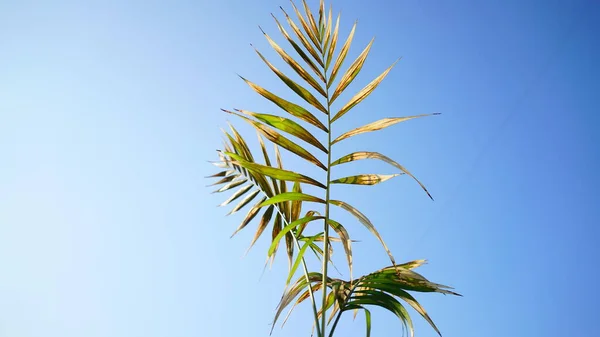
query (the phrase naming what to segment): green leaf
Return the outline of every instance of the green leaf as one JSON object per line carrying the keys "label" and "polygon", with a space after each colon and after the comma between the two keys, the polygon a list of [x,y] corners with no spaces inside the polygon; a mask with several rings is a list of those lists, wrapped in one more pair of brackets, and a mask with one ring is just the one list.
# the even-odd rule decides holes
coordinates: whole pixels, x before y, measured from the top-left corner
{"label": "green leaf", "polygon": [[352,214],[379,240],[383,247],[386,251],[393,265],[395,265],[395,260],[391,252],[378,232],[375,227],[368,218],[354,207],[342,201],[336,200],[330,200],[329,202],[332,204],[342,208]]}
{"label": "green leaf", "polygon": [[[346,57],[352,41],[357,23],[355,22],[348,37],[341,50],[334,64],[330,79],[327,84],[327,89],[332,85],[343,62]],[[338,27],[336,23],[336,29],[334,35],[337,38],[337,31]]]}
{"label": "green leaf", "polygon": [[367,57],[374,40],[374,37],[367,46],[357,58],[351,65],[342,77],[330,100],[330,103],[333,103],[336,99],[347,87],[353,81],[360,71]]}
{"label": "green leaf", "polygon": [[[326,64],[325,69],[328,70],[333,57],[337,43],[339,30],[340,16],[340,14],[338,14],[335,27],[333,33],[331,40],[331,42],[329,45],[329,51],[328,49]],[[330,20],[330,24],[329,25],[333,24],[332,23],[331,18]],[[330,10],[330,19],[331,17],[331,8]]]}
{"label": "green leaf", "polygon": [[378,183],[383,182],[392,178],[398,176],[398,174],[387,175],[371,174],[362,174],[360,175],[350,176],[333,180],[331,183],[340,184],[344,184],[367,185],[374,185]]}
{"label": "green leaf", "polygon": [[423,259],[419,259],[421,260],[416,260],[408,262],[401,264],[396,265],[396,268],[413,269],[417,268],[423,265],[424,263],[425,265],[427,261]]}
{"label": "green leaf", "polygon": [[243,153],[245,157],[251,161],[255,161],[250,150],[247,144],[239,133],[233,126],[233,125],[229,124],[230,127],[234,135],[235,139],[235,140],[239,146],[240,150],[241,148],[241,153]]}
{"label": "green leaf", "polygon": [[226,180],[231,182],[227,183],[229,184],[223,186],[217,190],[216,190],[211,193],[220,193],[236,187],[241,185],[248,181],[246,180],[248,179],[241,178],[243,179],[234,180],[232,179],[237,178],[240,176],[236,176]]}
{"label": "green leaf", "polygon": [[385,284],[387,283],[396,287],[400,287],[401,289],[422,292],[436,292],[444,294],[448,294],[458,296],[462,296],[448,289],[453,289],[450,287],[435,283],[429,281],[421,275],[400,265],[395,266],[390,266],[365,276],[361,280],[361,285],[366,286],[377,285],[379,288],[381,284]]}
{"label": "green leaf", "polygon": [[320,52],[321,50],[318,40],[318,32],[313,31],[309,25],[310,24],[302,15],[295,5],[293,1],[291,1],[291,4],[302,27],[303,27],[304,31],[309,38],[312,42],[314,47]]}
{"label": "green leaf", "polygon": [[[291,216],[290,220],[293,221],[299,219],[302,207],[302,203],[301,199],[296,201],[292,201],[291,206]],[[291,192],[302,193],[300,183],[296,182],[295,181]]]}
{"label": "green leaf", "polygon": [[325,9],[324,0],[320,0],[319,9],[319,18],[318,22],[319,30],[321,33],[325,24],[324,21]]}
{"label": "green leaf", "polygon": [[432,327],[441,337],[441,333],[433,321],[422,306],[418,302],[414,297],[407,292],[396,287],[394,287],[390,293],[399,297],[403,299],[407,303],[425,319]]}
{"label": "green leaf", "polygon": [[403,166],[398,163],[390,158],[384,155],[377,152],[359,151],[361,152],[355,152],[344,156],[333,162],[330,166],[333,166],[358,160],[365,159],[378,159],[384,161],[389,164],[397,168],[415,180],[433,201],[432,196],[423,184],[411,173]]}
{"label": "green leaf", "polygon": [[285,236],[286,242],[286,251],[288,259],[288,268],[291,268],[294,254],[294,248],[293,241],[294,243],[294,238],[292,234],[288,232]]}
{"label": "green leaf", "polygon": [[[324,97],[328,96],[325,91],[311,75],[296,61],[286,52],[274,41],[270,37],[270,36],[263,31],[264,36],[267,39],[271,46],[282,58],[296,73],[310,85],[320,94]],[[283,36],[287,36],[286,32]],[[280,29],[284,29],[281,26]]]}
{"label": "green leaf", "polygon": [[[319,69],[312,60],[294,40],[293,40],[274,15],[272,15],[279,29],[282,34],[294,49],[300,56],[304,61],[323,82],[325,82],[324,76]],[[326,95],[323,90],[323,96],[327,96]],[[292,21],[288,17],[288,22]],[[299,33],[295,31],[296,35]],[[293,24],[293,22],[290,23]]]}
{"label": "green leaf", "polygon": [[328,110],[321,104],[317,98],[313,96],[310,92],[292,80],[275,67],[255,48],[255,51],[259,56],[276,75],[291,89],[299,96],[314,107],[326,114]]}
{"label": "green leaf", "polygon": [[315,37],[316,41],[314,41],[319,51],[322,51],[319,43],[321,39],[320,38],[319,28],[318,28],[315,20],[305,0],[302,0],[305,12],[308,19],[308,23],[310,24],[311,31],[313,36]]}
{"label": "green leaf", "polygon": [[[281,230],[282,229],[283,217],[280,215],[276,215],[274,223],[272,230],[272,241],[275,241],[275,239]],[[276,252],[278,248],[278,242],[279,244],[278,240],[276,244],[270,259],[272,264],[274,260]]]}
{"label": "green leaf", "polygon": [[288,274],[288,276],[286,280],[286,286],[288,285],[291,280],[291,279],[296,272],[299,265],[303,258],[308,247],[310,247],[313,243],[318,235],[314,236],[308,237],[305,237],[306,241],[302,246],[297,256],[293,265]]}
{"label": "green leaf", "polygon": [[266,176],[272,177],[276,179],[288,181],[296,181],[313,185],[322,188],[326,188],[324,185],[315,180],[311,178],[295,172],[285,170],[249,162],[245,160],[241,157],[235,154],[230,152],[226,152],[226,154],[234,159],[240,165],[252,171],[260,173]]}
{"label": "green leaf", "polygon": [[268,205],[275,204],[282,202],[293,201],[307,201],[312,202],[325,203],[324,200],[314,196],[302,193],[296,192],[284,192],[286,193],[281,193],[263,202],[260,207],[263,207]]}
{"label": "green leaf", "polygon": [[266,197],[264,197],[253,207],[250,209],[242,222],[236,230],[232,235],[231,237],[232,237],[248,225],[252,220],[258,213],[261,207],[259,206],[265,199],[266,201]]}
{"label": "green leaf", "polygon": [[349,268],[350,279],[352,279],[352,264],[353,266],[352,259],[352,255],[351,240],[349,235],[346,229],[338,222],[332,219],[328,219],[328,223],[334,230],[339,236],[341,241],[344,248],[347,261]]}
{"label": "green leaf", "polygon": [[320,216],[311,216],[309,217],[305,217],[292,222],[283,228],[277,235],[273,240],[270,247],[269,247],[267,255],[270,257],[274,252],[276,246],[281,239],[285,235],[300,225],[306,223],[316,220],[325,218]]}
{"label": "green leaf", "polygon": [[221,109],[228,113],[233,114],[243,119],[254,127],[258,131],[268,139],[272,142],[284,148],[293,153],[325,170],[327,169],[326,166],[307,150],[293,142],[287,138],[283,136],[274,130],[258,122],[236,113],[227,110]]}
{"label": "green leaf", "polygon": [[[283,311],[300,293],[302,291],[310,285],[305,281],[305,276],[302,276],[289,288],[285,291],[277,307],[276,313],[273,321],[271,333],[279,317]],[[322,278],[320,273],[311,272],[307,276],[311,282],[319,282]]]}
{"label": "green leaf", "polygon": [[371,82],[357,93],[356,95],[352,97],[348,103],[341,108],[331,121],[332,123],[341,117],[351,109],[358,104],[364,100],[381,82],[387,75],[398,61],[396,61],[380,75]]}
{"label": "green leaf", "polygon": [[[279,194],[279,190],[278,188],[276,179],[271,177],[272,186],[267,183],[265,185],[265,189],[267,190],[263,191],[269,197],[270,197],[276,194]],[[257,133],[259,142],[263,156],[264,157],[266,166],[270,167],[272,166],[270,160],[269,156],[262,138],[259,131],[257,129]]]}
{"label": "green leaf", "polygon": [[324,24],[324,30],[323,35],[324,33],[324,42],[323,44],[326,54],[329,48],[329,44],[331,36],[332,30],[332,10],[330,6],[330,9],[328,13],[328,17],[325,23]]}
{"label": "green leaf", "polygon": [[[226,135],[230,141],[231,145],[235,148],[235,153],[239,155],[247,161],[254,162],[254,159],[247,145],[243,139],[231,124],[230,125],[232,130],[233,130],[235,138],[225,132]],[[263,176],[259,175],[253,175],[248,172],[245,168],[239,167],[234,163],[230,163],[234,168],[239,171],[250,180],[255,182],[264,190],[268,190],[268,185],[266,181]]]}
{"label": "green leaf", "polygon": [[223,177],[226,176],[232,173],[231,171],[226,170],[209,176],[204,177],[207,178]]}
{"label": "green leaf", "polygon": [[371,327],[371,314],[369,310],[367,309],[363,309],[365,313],[366,327],[366,337],[370,337]]}
{"label": "green leaf", "polygon": [[439,113],[435,113],[431,114],[425,114],[407,117],[403,117],[385,118],[368,124],[352,130],[345,133],[336,138],[332,143],[332,145],[340,141],[359,134],[380,130],[395,124],[409,120],[423,117],[435,115],[439,115]]}
{"label": "green leaf", "polygon": [[251,189],[253,185],[247,185],[245,186],[244,186],[237,191],[229,198],[218,206],[222,206],[221,207],[226,205],[235,200]]}
{"label": "green leaf", "polygon": [[[298,305],[308,298],[310,298],[310,291],[314,294],[322,288],[322,284],[321,283],[317,283],[315,284],[310,286],[311,290],[306,290],[304,293],[299,296],[294,304],[290,309],[283,322],[282,323],[282,327],[285,325],[291,314],[297,305]],[[328,295],[327,301],[328,305],[331,301],[331,299]],[[321,310],[319,310],[318,314],[317,312],[317,317],[321,317]],[[314,328],[314,323],[313,325],[313,330]]]}
{"label": "green leaf", "polygon": [[402,304],[392,296],[382,292],[370,290],[357,290],[352,297],[351,304],[366,305],[375,305],[386,309],[395,314],[408,329],[413,337],[414,335],[414,328],[409,314]]}
{"label": "green leaf", "polygon": [[256,232],[252,240],[250,245],[247,250],[246,253],[251,249],[258,239],[262,234],[270,222],[271,219],[274,211],[274,206],[272,205],[273,206],[269,206],[263,215],[259,224]]}
{"label": "green leaf", "polygon": [[256,189],[258,190],[255,190],[248,195],[237,205],[226,215],[230,215],[236,212],[245,206],[255,198],[260,192],[260,190]]}
{"label": "green leaf", "polygon": [[278,106],[285,111],[298,118],[317,127],[323,131],[328,132],[328,129],[312,114],[304,108],[294,103],[288,101],[274,94],[263,88],[244,78],[240,76],[252,89],[264,97]]}
{"label": "green leaf", "polygon": [[[284,219],[288,222],[291,217],[291,202],[287,201],[289,202],[283,202],[279,204],[280,213],[284,214]],[[284,169],[282,162],[281,155],[278,146],[274,146],[277,163],[277,167],[280,169]],[[281,192],[279,194],[283,193],[287,193],[287,182],[284,180],[280,180],[279,192]]]}
{"label": "green leaf", "polygon": [[264,123],[276,128],[280,130],[288,133],[316,147],[321,150],[325,153],[328,153],[326,148],[309,132],[304,128],[292,120],[283,117],[267,114],[255,113],[243,110],[236,109],[236,111],[252,116]]}
{"label": "green leaf", "polygon": [[[316,62],[321,66],[323,66],[323,63],[318,55],[317,51],[314,47],[306,38],[297,26],[288,15],[283,8],[280,8],[284,14],[289,25],[292,29],[297,37],[299,38],[302,44],[311,55]],[[309,35],[309,38],[313,39]],[[301,23],[302,26],[302,20]]]}
{"label": "green leaf", "polygon": [[[213,186],[222,184],[230,182],[236,178],[238,176],[234,175],[231,175],[233,176],[228,176],[224,177],[218,181],[212,184],[206,186]],[[214,193],[218,192],[216,191],[212,193]]]}

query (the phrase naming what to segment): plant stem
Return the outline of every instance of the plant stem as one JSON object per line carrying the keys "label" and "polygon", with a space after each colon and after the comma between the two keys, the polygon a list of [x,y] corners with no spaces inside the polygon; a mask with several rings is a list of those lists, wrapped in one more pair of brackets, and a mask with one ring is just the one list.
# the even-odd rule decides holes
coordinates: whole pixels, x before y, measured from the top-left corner
{"label": "plant stem", "polygon": [[[312,303],[314,317],[316,328],[318,332],[317,336],[320,337],[325,336],[321,334],[320,326],[318,316],[318,312],[315,299],[310,281],[308,269],[304,257],[301,258],[303,268],[304,276],[308,285],[310,298]],[[278,203],[276,206],[277,211],[280,215],[285,223],[289,224],[285,218],[285,217]],[[291,230],[290,232],[292,235],[293,239],[298,250],[302,249],[301,248],[297,239],[296,235]]]}
{"label": "plant stem", "polygon": [[[334,332],[339,321],[344,311],[340,309],[340,310],[337,315],[331,330],[329,336],[329,337],[333,337]],[[358,282],[355,285],[351,286],[351,288],[347,295],[347,298],[350,298],[357,286]],[[360,280],[363,278],[359,279]]]}
{"label": "plant stem", "polygon": [[333,337],[333,334],[340,319],[343,312],[341,309],[336,316],[336,318],[330,332],[329,337]]}
{"label": "plant stem", "polygon": [[[325,336],[321,334],[320,326],[318,316],[318,311],[309,276],[309,274],[305,259],[302,257],[301,259],[303,268],[304,276],[309,286],[309,292],[312,304],[314,316],[315,324],[317,331],[317,337],[321,337]],[[276,204],[275,207],[286,225],[289,224],[283,213],[281,209],[280,204]],[[290,231],[297,249],[300,251],[301,249],[297,238],[293,231]],[[254,181],[250,180],[261,192],[261,193],[267,197],[269,197],[266,192],[261,189],[259,185],[257,185]]]}
{"label": "plant stem", "polygon": [[[321,336],[326,336],[326,315],[327,293],[327,278],[329,255],[329,227],[330,195],[331,161],[331,146],[332,148],[331,140],[331,113],[330,109],[331,105],[329,91],[327,84],[328,80],[327,72],[324,65],[323,69],[324,71],[324,82],[326,90],[327,107],[328,135],[327,150],[328,148],[327,159],[327,168],[326,187],[325,208],[323,254],[324,255],[322,267],[322,287],[323,291],[321,321]],[[326,53],[323,45],[322,60],[325,65],[326,63]]]}
{"label": "plant stem", "polygon": [[[305,278],[307,283],[308,283],[309,292],[312,304],[314,316],[315,324],[317,331],[317,336],[320,337],[324,337],[321,333],[319,321],[318,316],[318,312],[315,299],[313,293],[312,287],[308,273],[308,270],[304,257],[302,257],[302,262],[304,273]],[[297,248],[299,251],[301,248],[295,234],[292,233],[293,238]]]}

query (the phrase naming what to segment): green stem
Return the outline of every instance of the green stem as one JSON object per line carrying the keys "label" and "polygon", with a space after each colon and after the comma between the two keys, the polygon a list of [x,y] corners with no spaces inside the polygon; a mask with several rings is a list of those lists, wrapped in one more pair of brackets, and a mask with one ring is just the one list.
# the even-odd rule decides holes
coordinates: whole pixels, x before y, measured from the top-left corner
{"label": "green stem", "polygon": [[336,318],[330,332],[329,337],[333,337],[334,332],[339,321],[343,312],[341,309],[340,310],[336,316]]}
{"label": "green stem", "polygon": [[[306,281],[309,285],[309,292],[312,304],[314,316],[315,324],[318,332],[317,337],[324,337],[321,333],[318,315],[318,309],[317,309],[315,297],[313,293],[308,270],[304,257],[301,258],[303,268],[304,276]],[[279,204],[276,204],[277,213],[281,216],[284,222],[287,226],[289,224]],[[269,196],[257,183],[250,179],[253,185],[259,189],[264,196],[269,197]],[[291,231],[292,236],[295,244],[299,252],[301,248],[295,234]]]}
{"label": "green stem", "polygon": [[[322,268],[322,272],[323,280],[322,278],[323,289],[321,325],[322,331],[321,336],[326,336],[326,310],[325,310],[327,302],[327,279],[329,255],[329,228],[330,196],[331,160],[331,149],[332,145],[331,128],[331,113],[330,109],[331,105],[329,92],[327,71],[324,68],[324,83],[326,91],[327,107],[328,134],[327,151],[328,149],[327,158],[327,168],[326,187],[325,208],[323,252],[324,256]],[[322,60],[326,65],[325,48],[322,48],[323,51],[322,56]]]}
{"label": "green stem", "polygon": [[[337,315],[329,335],[329,337],[333,337],[334,332],[338,323],[340,319],[342,314],[344,311],[340,309],[340,310]],[[346,298],[350,298],[357,286],[358,282],[354,285],[353,285],[348,293]],[[348,300],[344,300],[344,305],[346,304],[345,302]],[[362,280],[362,278],[358,280]]]}
{"label": "green stem", "polygon": [[[304,257],[302,257],[302,263],[305,277],[306,281],[308,284],[309,292],[312,304],[314,316],[315,324],[317,331],[317,335],[318,337],[322,337],[320,327],[318,316],[318,312],[315,299],[313,294],[312,287],[308,273],[308,271]],[[298,250],[302,249],[301,248],[299,244],[295,234],[292,234],[295,243]]]}
{"label": "green stem", "polygon": [[[320,337],[325,336],[321,334],[320,326],[318,316],[318,312],[315,298],[313,293],[308,270],[304,257],[301,258],[303,268],[304,276],[309,286],[309,293],[311,300],[312,304],[315,323],[318,332],[317,336]],[[301,247],[300,246],[297,238],[293,231],[289,231],[292,235],[293,239],[298,250],[300,251]],[[285,217],[278,203],[276,206],[277,211],[280,215],[285,223],[289,224],[285,218]]]}

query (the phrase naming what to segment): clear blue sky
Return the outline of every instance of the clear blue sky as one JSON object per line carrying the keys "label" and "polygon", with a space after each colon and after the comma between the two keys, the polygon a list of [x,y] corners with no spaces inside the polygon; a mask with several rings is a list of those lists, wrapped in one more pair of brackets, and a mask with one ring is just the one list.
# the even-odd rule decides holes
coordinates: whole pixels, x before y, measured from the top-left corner
{"label": "clear blue sky", "polygon": [[[252,231],[228,239],[241,217],[223,217],[228,210],[216,207],[226,196],[209,194],[204,177],[216,171],[205,161],[214,159],[227,118],[218,108],[242,108],[267,112],[275,110],[237,78],[236,72],[279,92],[286,90],[253,52],[251,42],[277,63],[256,25],[280,39],[269,13],[290,5],[285,1],[0,1],[0,337],[267,336],[287,264],[282,255],[273,269],[262,274],[267,240],[263,240],[243,259]],[[374,94],[340,123],[346,129],[385,117],[440,112],[441,116],[413,121],[345,142],[345,149],[377,149],[407,166],[428,186],[437,201],[431,202],[409,178],[400,177],[372,188],[339,189],[344,198],[364,211],[380,229],[399,261],[426,258],[431,262],[421,270],[429,279],[454,286],[464,298],[418,295],[445,336],[592,336],[597,333],[600,214],[598,198],[600,163],[599,103],[600,7],[596,1],[399,1],[336,1],[333,9],[342,10],[342,31],[346,36],[353,20],[360,19],[351,55],[353,59],[373,35],[377,38],[360,78],[348,90],[354,93],[401,55],[403,59]],[[347,227],[363,242],[355,244],[356,274],[386,265],[386,255],[368,234],[348,217]],[[282,331],[276,327],[274,336],[308,336],[311,324],[308,308],[301,308]],[[390,313],[375,312],[373,336],[399,336],[401,326]],[[340,336],[363,336],[363,321],[343,320]],[[436,334],[415,315],[417,337]],[[371,163],[374,172],[389,173],[389,168]],[[240,127],[250,139],[255,137],[248,128]]]}

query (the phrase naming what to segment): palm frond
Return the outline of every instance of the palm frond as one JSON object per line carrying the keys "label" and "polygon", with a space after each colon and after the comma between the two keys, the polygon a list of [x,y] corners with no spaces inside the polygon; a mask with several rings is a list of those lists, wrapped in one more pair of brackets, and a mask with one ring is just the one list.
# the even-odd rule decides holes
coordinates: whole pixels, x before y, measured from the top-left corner
{"label": "palm frond", "polygon": [[[411,270],[423,264],[425,260],[418,260],[387,267],[361,277],[353,281],[349,281],[327,277],[326,287],[331,290],[332,299],[328,299],[326,309],[334,305],[334,298],[336,303],[336,309],[332,312],[340,316],[346,311],[357,310],[364,310],[370,325],[370,311],[365,307],[370,306],[378,306],[394,313],[413,337],[414,331],[412,320],[402,302],[406,303],[416,311],[441,335],[439,330],[425,310],[410,292],[434,292],[458,296],[462,296],[451,290],[452,288],[439,284],[431,282],[421,275]],[[309,284],[305,278],[299,278],[296,282],[289,286],[278,305],[273,323],[275,324],[284,310],[293,303],[292,310],[299,304],[308,298],[306,294]],[[310,273],[310,285],[314,291],[322,289],[322,273]],[[323,307],[319,310],[323,313]]]}
{"label": "palm frond", "polygon": [[[359,151],[344,155],[335,161],[331,156],[332,146],[346,139],[362,134],[378,131],[401,122],[434,114],[384,118],[345,132],[336,138],[332,137],[332,127],[338,126],[335,122],[368,97],[390,72],[399,59],[356,93],[336,111],[332,104],[337,103],[362,71],[374,42],[370,41],[347,67],[344,62],[349,57],[357,26],[355,21],[346,37],[340,36],[340,15],[334,20],[332,8],[326,11],[324,1],[320,0],[317,15],[313,14],[306,1],[302,0],[302,6],[297,6],[292,0],[290,15],[281,7],[284,18],[281,22],[273,15],[277,27],[286,43],[285,49],[261,28],[262,33],[275,52],[290,68],[290,73],[279,68],[264,54],[255,48],[256,54],[293,98],[277,93],[241,76],[251,89],[279,108],[275,113],[254,112],[242,109],[221,110],[245,121],[257,131],[264,164],[257,161],[241,134],[231,125],[231,133],[225,132],[226,142],[215,165],[221,170],[210,177],[216,179],[217,193],[233,190],[231,195],[220,206],[236,203],[229,215],[248,207],[248,212],[234,234],[243,229],[262,213],[250,247],[259,239],[271,224],[271,241],[266,258],[272,262],[283,238],[290,268],[285,285],[290,283],[309,249],[320,259],[324,259],[323,273],[310,273],[303,262],[305,276],[288,287],[277,308],[274,324],[285,308],[291,305],[290,314],[294,307],[310,297],[313,302],[316,328],[322,321],[318,336],[325,337],[326,317],[329,313],[328,325],[335,317],[333,331],[341,314],[349,310],[364,310],[368,337],[371,329],[371,312],[365,307],[380,306],[394,313],[412,334],[412,320],[402,303],[407,303],[423,316],[439,334],[437,327],[418,303],[407,291],[426,292],[438,292],[457,295],[444,286],[430,282],[411,270],[422,264],[421,260],[398,265],[375,225],[360,211],[346,202],[332,197],[331,184],[374,185],[405,174],[413,178],[431,198],[430,194],[422,183],[401,164],[377,152]],[[353,264],[352,241],[346,226],[332,219],[329,207],[333,205],[349,212],[378,239],[391,260],[392,266],[356,279],[352,277]],[[393,174],[363,174],[334,178],[331,173],[335,166],[362,159],[378,159],[386,162],[401,171]],[[333,243],[342,243],[351,277],[348,281],[331,278],[327,272],[333,250]],[[295,170],[284,168],[280,149],[284,149],[327,172],[325,179]],[[326,209],[323,215],[311,209],[301,218],[304,203]],[[323,291],[323,303],[318,311],[312,294],[317,291]],[[275,161],[269,157],[263,138],[273,144],[275,149]],[[323,219],[323,230],[317,233],[307,225]],[[303,191],[302,184],[315,186],[319,189]],[[329,236],[330,229],[338,236]]]}

